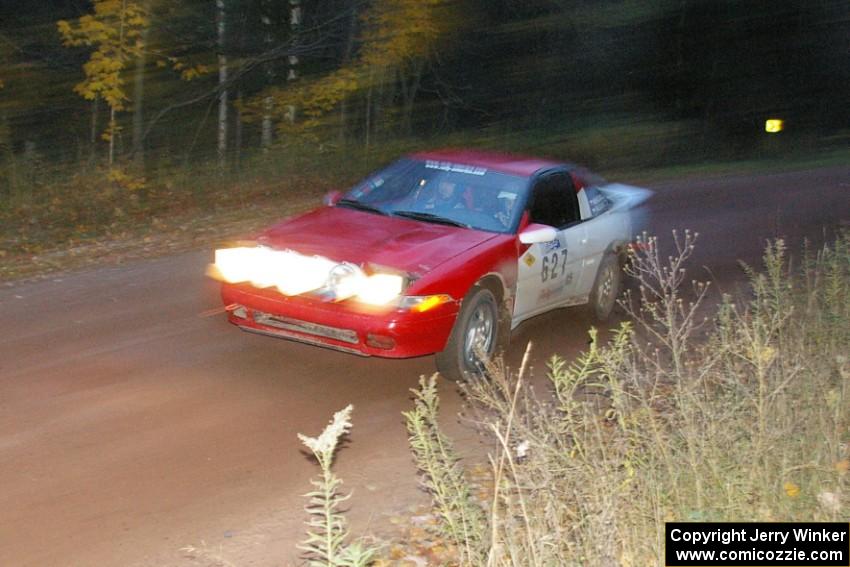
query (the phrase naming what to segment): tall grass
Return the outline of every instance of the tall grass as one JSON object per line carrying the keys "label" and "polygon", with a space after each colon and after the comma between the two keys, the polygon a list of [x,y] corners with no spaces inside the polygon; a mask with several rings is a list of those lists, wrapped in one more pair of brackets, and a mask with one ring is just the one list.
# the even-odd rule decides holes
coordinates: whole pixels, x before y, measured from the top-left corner
{"label": "tall grass", "polygon": [[[590,348],[571,362],[554,356],[549,363],[548,391],[537,395],[521,372],[513,375],[494,365],[488,379],[469,382],[464,388],[482,429],[493,438],[495,449],[491,457],[494,481],[493,501],[482,505],[472,500],[454,454],[435,460],[447,441],[439,429],[434,379],[423,381],[416,397],[416,419],[407,418],[413,453],[440,514],[442,529],[458,547],[461,565],[663,565],[664,521],[838,520],[847,516],[850,499],[850,362],[850,235],[792,265],[781,240],[767,246],[762,270],[747,268],[751,290],[748,298],[725,297],[714,315],[705,319],[705,288],[698,283],[686,290],[685,263],[696,238],[688,233],[677,241],[677,254],[662,260],[656,239],[647,239],[629,268],[637,279],[638,293],[626,306],[633,320],[619,326],[604,345],[592,329]],[[445,511],[463,511],[463,532],[458,531],[458,514]]]}

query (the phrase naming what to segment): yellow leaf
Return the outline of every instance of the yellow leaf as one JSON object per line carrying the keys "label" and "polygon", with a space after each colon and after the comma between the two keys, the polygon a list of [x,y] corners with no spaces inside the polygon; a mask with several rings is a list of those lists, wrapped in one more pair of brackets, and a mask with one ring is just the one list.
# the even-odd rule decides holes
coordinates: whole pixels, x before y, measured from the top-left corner
{"label": "yellow leaf", "polygon": [[840,473],[838,474],[843,474],[847,473],[850,468],[850,459],[846,458],[835,463],[835,469]]}
{"label": "yellow leaf", "polygon": [[783,488],[787,496],[791,498],[797,498],[800,493],[800,486],[790,481],[783,484]]}

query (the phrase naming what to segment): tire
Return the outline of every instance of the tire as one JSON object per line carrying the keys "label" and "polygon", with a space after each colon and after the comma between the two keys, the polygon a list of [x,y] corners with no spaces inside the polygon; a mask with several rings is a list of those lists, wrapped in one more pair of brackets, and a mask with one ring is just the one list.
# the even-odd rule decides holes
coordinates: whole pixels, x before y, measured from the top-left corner
{"label": "tire", "polygon": [[[484,363],[496,353],[504,333],[500,334],[501,319],[497,300],[490,290],[475,286],[467,295],[444,350],[436,354],[436,366],[441,375],[448,380],[462,381],[470,374],[482,374],[484,370]],[[478,346],[486,359],[482,361],[478,356]]]}
{"label": "tire", "polygon": [[600,322],[608,321],[616,305],[617,298],[622,290],[623,276],[621,267],[618,257],[613,254],[606,254],[600,264],[589,300],[589,309],[592,315]]}

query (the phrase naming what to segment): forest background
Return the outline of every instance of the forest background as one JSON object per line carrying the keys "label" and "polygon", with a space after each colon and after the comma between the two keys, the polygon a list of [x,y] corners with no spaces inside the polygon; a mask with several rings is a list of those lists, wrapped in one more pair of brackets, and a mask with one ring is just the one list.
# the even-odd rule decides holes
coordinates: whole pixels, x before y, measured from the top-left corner
{"label": "forest background", "polygon": [[[0,260],[27,259],[101,239],[133,238],[156,231],[198,233],[204,226],[247,217],[263,221],[315,204],[324,191],[343,186],[405,151],[440,146],[470,146],[545,155],[583,164],[606,175],[757,160],[764,167],[799,159],[846,161],[850,140],[850,6],[845,0],[601,0],[43,0],[28,2],[0,0]],[[773,135],[764,131],[767,119],[781,119],[785,128]]]}

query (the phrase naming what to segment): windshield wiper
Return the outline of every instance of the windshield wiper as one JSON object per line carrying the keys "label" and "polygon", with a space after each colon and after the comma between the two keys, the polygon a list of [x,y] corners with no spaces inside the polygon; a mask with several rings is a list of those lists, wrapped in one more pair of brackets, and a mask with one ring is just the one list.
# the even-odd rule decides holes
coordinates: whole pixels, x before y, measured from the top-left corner
{"label": "windshield wiper", "polygon": [[341,206],[358,210],[370,212],[382,215],[387,215],[388,213],[377,207],[352,199],[345,198],[340,200],[336,204],[337,206]]}
{"label": "windshield wiper", "polygon": [[470,228],[470,225],[445,217],[431,213],[416,211],[394,211],[391,213],[395,216],[399,216],[416,220],[465,228]]}

